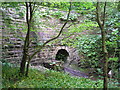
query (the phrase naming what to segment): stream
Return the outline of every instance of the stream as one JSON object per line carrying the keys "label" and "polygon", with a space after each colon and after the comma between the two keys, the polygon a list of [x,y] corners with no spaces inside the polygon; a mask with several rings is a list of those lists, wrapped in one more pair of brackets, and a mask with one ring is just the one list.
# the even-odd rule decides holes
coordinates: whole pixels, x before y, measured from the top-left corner
{"label": "stream", "polygon": [[76,70],[72,69],[68,67],[65,67],[64,70],[65,72],[70,74],[71,76],[75,76],[80,77],[89,78],[89,77],[86,73]]}

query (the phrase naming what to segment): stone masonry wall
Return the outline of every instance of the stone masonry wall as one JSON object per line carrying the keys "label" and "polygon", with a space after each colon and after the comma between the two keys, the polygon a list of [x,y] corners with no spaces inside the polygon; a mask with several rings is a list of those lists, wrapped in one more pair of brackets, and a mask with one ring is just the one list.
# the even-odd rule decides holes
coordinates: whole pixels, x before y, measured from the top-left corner
{"label": "stone masonry wall", "polygon": [[61,49],[65,49],[69,54],[67,61],[67,65],[68,64],[75,61],[77,63],[80,58],[76,49],[71,47],[65,46],[54,46],[52,47],[48,46],[50,47],[46,46],[42,51],[38,53],[38,58],[33,59],[31,62],[32,65],[37,65],[47,61],[50,61],[55,60],[56,55],[59,50]]}
{"label": "stone masonry wall", "polygon": [[[14,9],[13,8],[3,9],[1,7],[0,11],[2,12],[2,23],[3,23],[1,27],[2,27],[2,59],[3,63],[5,61],[16,64],[19,64],[22,58],[22,54],[24,42],[25,34],[27,32],[23,32],[25,28],[24,26],[26,25],[25,16],[24,17],[19,14],[20,12],[24,11],[25,7],[21,6],[21,10],[18,12]],[[48,61],[55,60],[56,55],[58,51],[58,50],[63,49],[65,49],[69,54],[69,56],[67,60],[67,64],[68,64],[72,61],[76,61],[76,62],[80,59],[78,53],[76,49],[71,47],[65,46],[57,46],[51,45],[53,46],[47,46],[40,51],[37,55],[35,55],[31,62],[31,65],[39,65],[43,63],[44,62]],[[30,54],[31,53],[35,51],[36,42],[32,42],[31,46],[35,46],[30,48],[31,50]],[[42,34],[38,35],[40,34],[36,35],[33,31],[31,34],[31,36],[35,37],[39,40],[41,38],[36,37],[39,36]],[[47,34],[45,38],[47,38],[48,35]],[[55,33],[54,29],[53,32]],[[51,28],[50,31],[51,33]]]}

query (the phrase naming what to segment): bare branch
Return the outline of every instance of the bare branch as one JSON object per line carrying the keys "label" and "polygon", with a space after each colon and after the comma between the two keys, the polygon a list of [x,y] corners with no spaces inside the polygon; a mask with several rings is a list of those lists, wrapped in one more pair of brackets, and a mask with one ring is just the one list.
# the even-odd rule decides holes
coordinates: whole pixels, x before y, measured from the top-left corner
{"label": "bare branch", "polygon": [[27,24],[29,22],[28,19],[28,15],[29,17],[28,12],[28,3],[26,1],[26,20]]}
{"label": "bare branch", "polygon": [[103,25],[102,25],[104,29],[105,20],[106,12],[106,1],[104,7],[103,19]]}
{"label": "bare branch", "polygon": [[96,11],[97,17],[97,21],[100,28],[101,29],[102,29],[102,25],[100,17],[100,5],[99,4],[101,3],[97,2]]}
{"label": "bare branch", "polygon": [[68,36],[64,37],[58,41],[56,42],[59,42],[65,39],[70,37],[71,36],[75,34],[75,32],[73,33]]}
{"label": "bare branch", "polygon": [[68,13],[66,22],[65,22],[60,30],[59,34],[55,37],[51,39],[50,39],[47,41],[41,46],[40,47],[38,50],[31,55],[30,60],[32,59],[34,55],[35,55],[39,52],[40,52],[41,49],[48,43],[58,38],[61,34],[68,21],[71,9],[72,3],[70,1],[70,5],[69,12]]}
{"label": "bare branch", "polygon": [[[43,44],[43,46],[45,45],[51,41],[53,41],[54,39],[57,39],[61,34],[65,26],[66,26],[67,23],[69,18],[70,12],[71,11],[71,4],[70,4],[70,8],[67,16],[67,19],[66,21],[62,27],[58,35],[55,37],[47,41]],[[71,3],[71,2],[70,2]]]}
{"label": "bare branch", "polygon": [[34,12],[36,3],[34,1],[32,9],[32,14]]}
{"label": "bare branch", "polygon": [[32,6],[30,1],[29,5],[30,9],[30,20],[29,21],[31,22],[33,14],[32,11]]}

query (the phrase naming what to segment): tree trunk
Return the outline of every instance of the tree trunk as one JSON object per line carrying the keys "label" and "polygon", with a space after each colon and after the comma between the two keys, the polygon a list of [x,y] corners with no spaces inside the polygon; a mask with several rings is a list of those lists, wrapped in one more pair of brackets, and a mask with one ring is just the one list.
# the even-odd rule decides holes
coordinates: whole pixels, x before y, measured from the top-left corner
{"label": "tree trunk", "polygon": [[[61,28],[59,34],[55,37],[51,39],[50,39],[44,43],[44,44],[40,46],[38,50],[34,52],[30,57],[28,54],[29,41],[29,37],[30,31],[32,16],[33,16],[33,12],[34,8],[32,8],[31,3],[29,3],[30,11],[30,15],[28,15],[28,5],[26,1],[26,17],[28,28],[28,32],[26,36],[25,43],[23,51],[23,57],[21,62],[20,71],[23,76],[25,71],[25,67],[26,67],[26,71],[25,75],[28,76],[29,64],[31,60],[34,56],[35,55],[39,52],[40,52],[43,47],[48,43],[58,38],[61,34],[68,21],[71,9],[71,3],[70,1],[70,6],[69,11],[67,16],[67,20],[66,21]],[[27,58],[28,60],[28,61],[27,68],[26,65]],[[28,17],[30,16],[30,18],[28,21]],[[34,5],[35,7],[35,4]],[[29,60],[28,58],[29,57]]]}
{"label": "tree trunk", "polygon": [[[120,86],[120,26],[118,26],[118,38],[117,43],[118,51],[117,55],[118,53],[118,82]],[[120,22],[120,0],[118,3],[118,8],[117,6],[118,10],[118,14],[119,12],[118,18],[118,22]]]}
{"label": "tree trunk", "polygon": [[[118,54],[117,52],[118,56],[118,81],[120,85],[120,40],[118,38],[117,42],[118,50]],[[118,35],[120,38],[120,28],[119,26]]]}
{"label": "tree trunk", "polygon": [[107,86],[108,82],[107,80],[108,76],[107,72],[108,70],[108,53],[106,48],[105,39],[105,30],[103,28],[101,33],[102,35],[102,46],[103,44],[102,48],[104,60],[104,69],[103,67],[104,74],[104,90],[107,90],[108,86],[107,88],[108,84]]}
{"label": "tree trunk", "polygon": [[[29,59],[26,67],[26,71],[25,76],[28,76],[29,67],[30,61]],[[30,55],[29,58],[30,60]]]}
{"label": "tree trunk", "polygon": [[[27,28],[27,32],[24,44],[23,51],[23,55],[22,60],[20,66],[20,75],[24,75],[25,73],[25,68],[28,55],[28,51],[29,47],[28,49],[29,45],[29,38],[30,34],[29,36],[30,32],[30,20],[28,19],[29,17],[29,7],[27,1],[26,4],[26,16]],[[30,4],[31,4],[31,3],[30,2]]]}
{"label": "tree trunk", "polygon": [[[29,37],[30,37],[30,30],[32,26],[31,26],[31,22],[32,22],[33,10],[34,10],[35,3],[34,4],[33,9],[31,3],[29,3],[29,11],[30,13],[29,13],[30,15],[29,15],[30,19],[28,20],[27,25],[28,25],[28,31],[29,31],[29,35],[28,35],[28,45],[27,48],[29,49],[28,47],[29,47],[29,43],[30,43]],[[29,64],[30,64],[30,55],[28,54],[28,61],[27,60],[26,73],[25,73],[25,76],[28,76],[28,71],[29,71]],[[29,52],[28,52],[29,53]]]}
{"label": "tree trunk", "polygon": [[104,28],[105,24],[105,17],[106,7],[106,3],[105,1],[104,10],[103,16],[103,20],[101,23],[100,14],[100,6],[98,1],[97,4],[96,10],[97,16],[97,22],[101,30],[102,42],[102,48],[104,63],[103,71],[104,73],[104,83],[103,84],[104,90],[107,90],[108,86],[108,81],[107,80],[108,74],[107,76],[108,64],[108,53],[106,47],[106,42],[105,44],[106,38],[106,36]]}

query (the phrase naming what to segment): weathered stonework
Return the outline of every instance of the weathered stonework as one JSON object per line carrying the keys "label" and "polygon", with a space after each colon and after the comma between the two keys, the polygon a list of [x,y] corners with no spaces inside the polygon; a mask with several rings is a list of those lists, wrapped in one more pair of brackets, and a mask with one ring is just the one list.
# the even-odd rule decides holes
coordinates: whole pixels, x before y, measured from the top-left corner
{"label": "weathered stonework", "polygon": [[[24,29],[24,27],[22,26],[26,25],[25,22],[25,17],[20,17],[17,11],[9,8],[10,9],[2,10],[1,8],[1,10],[3,14],[2,18],[3,16],[2,23],[3,21],[2,30],[2,55],[3,61],[7,60],[6,61],[11,63],[15,63],[19,64],[22,58],[22,54],[24,42],[25,34],[26,33],[22,32]],[[39,65],[43,63],[44,62],[51,61],[56,59],[56,55],[58,52],[58,51],[62,49],[67,51],[69,55],[67,58],[67,63],[66,61],[65,65],[68,65],[73,62],[77,63],[80,58],[76,49],[71,47],[59,45],[55,45],[49,46],[48,45],[42,49],[39,53],[35,55],[31,61],[31,65]],[[29,53],[31,53],[32,54],[35,50],[37,40],[38,41],[45,41],[49,39],[53,36],[57,34],[57,32],[56,31],[51,29],[52,28],[47,28],[46,31],[42,32],[42,30],[37,33],[33,32],[31,32],[31,37],[33,37],[37,39],[36,42],[33,42],[32,42],[31,46],[33,46],[29,49],[31,49]],[[10,28],[6,25],[8,24],[15,27]],[[11,19],[6,19],[6,17],[8,17]],[[21,9],[25,9],[23,6]],[[18,23],[18,25],[15,24]],[[8,22],[9,21],[11,22]],[[46,32],[48,33],[45,33]]]}
{"label": "weathered stonework", "polygon": [[57,46],[49,47],[45,46],[47,47],[45,48],[40,52],[38,54],[38,58],[37,59],[33,59],[31,62],[31,64],[36,65],[40,64],[49,60],[51,60],[49,61],[55,60],[56,55],[58,51],[62,49],[66,50],[69,54],[68,58],[67,59],[67,63],[64,64],[68,65],[73,62],[76,62],[77,64],[77,62],[80,58],[76,49],[71,47],[65,46]]}

